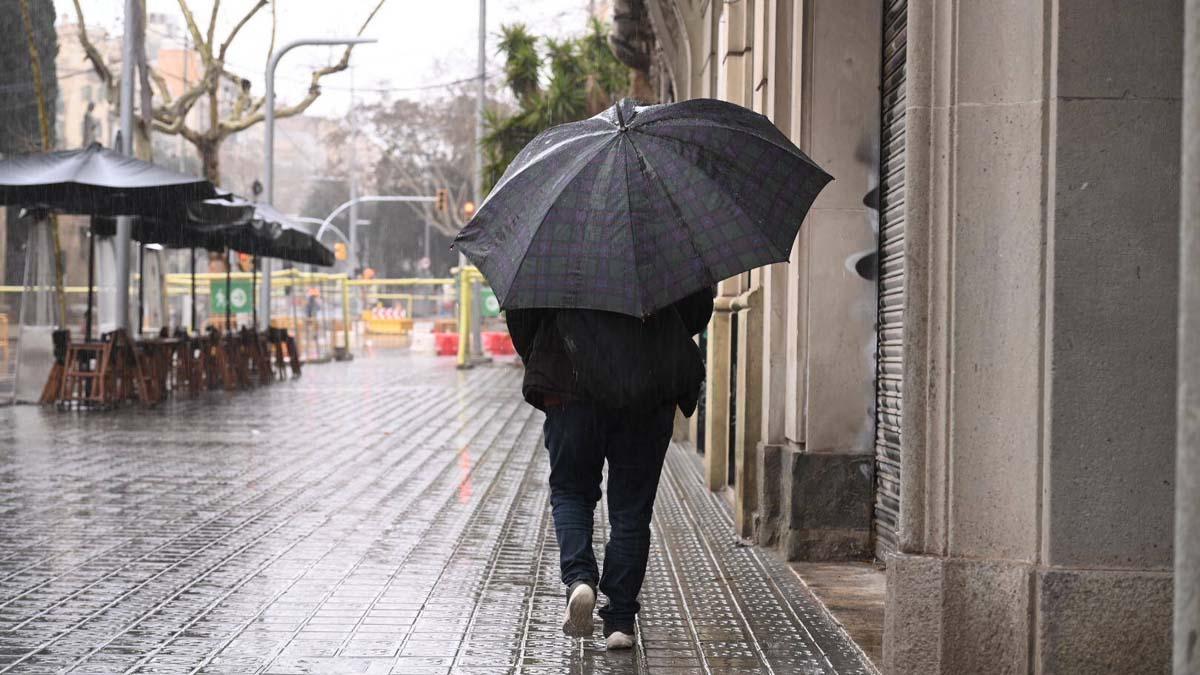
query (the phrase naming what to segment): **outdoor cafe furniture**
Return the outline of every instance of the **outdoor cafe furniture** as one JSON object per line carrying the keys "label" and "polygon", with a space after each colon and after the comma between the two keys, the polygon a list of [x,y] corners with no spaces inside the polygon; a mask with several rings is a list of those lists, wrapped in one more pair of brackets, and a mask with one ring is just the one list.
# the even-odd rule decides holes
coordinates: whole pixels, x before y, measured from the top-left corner
{"label": "outdoor cafe furniture", "polygon": [[[325,266],[333,264],[334,254],[306,230],[270,206],[248,202],[220,190],[208,180],[149,163],[94,144],[84,149],[9,156],[0,160],[0,205],[23,206],[44,220],[52,211],[93,216],[93,234],[115,235],[115,216],[133,217],[131,237],[143,244],[153,243],[175,248],[204,248],[210,250],[234,250],[257,256]],[[87,328],[82,340],[72,342],[65,330],[56,351],[55,366],[43,392],[43,400],[87,407],[110,407],[133,398],[152,405],[182,387],[195,394],[204,386],[230,389],[268,383],[285,372],[279,354],[286,350],[292,373],[299,374],[299,361],[294,338],[286,334],[275,336],[249,329],[233,332],[228,314],[222,331],[192,338],[182,333],[135,340],[120,330],[93,340],[90,334],[93,284],[89,277]],[[2,335],[7,349],[7,330]]]}
{"label": "outdoor cafe furniture", "polygon": [[101,341],[72,342],[64,338],[66,345],[61,384],[57,388],[56,403],[61,407],[93,407],[110,408],[129,400],[136,400],[145,405],[152,405],[162,400],[166,393],[155,381],[153,364],[145,351],[133,342],[122,329],[102,335]]}

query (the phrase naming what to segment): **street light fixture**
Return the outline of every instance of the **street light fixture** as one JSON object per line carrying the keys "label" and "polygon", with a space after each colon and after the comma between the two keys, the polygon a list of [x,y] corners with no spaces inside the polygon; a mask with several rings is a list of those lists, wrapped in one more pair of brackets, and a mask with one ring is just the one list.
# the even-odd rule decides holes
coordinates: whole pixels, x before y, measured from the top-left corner
{"label": "street light fixture", "polygon": [[318,241],[326,229],[336,229],[332,224],[333,219],[350,207],[361,203],[374,202],[431,203],[436,202],[436,197],[416,195],[365,195],[346,201],[333,210],[324,220],[314,235]]}
{"label": "street light fixture", "polygon": [[[264,116],[265,137],[264,150],[265,159],[264,182],[265,201],[269,204],[273,202],[273,192],[274,154],[273,150],[275,113],[274,102],[274,83],[275,71],[279,61],[285,54],[296,47],[315,45],[350,45],[376,43],[377,39],[358,37],[346,38],[308,38],[291,41],[270,55],[266,73],[265,111]],[[267,258],[263,263],[260,308],[260,329],[266,331],[270,325],[271,271],[271,261]]]}

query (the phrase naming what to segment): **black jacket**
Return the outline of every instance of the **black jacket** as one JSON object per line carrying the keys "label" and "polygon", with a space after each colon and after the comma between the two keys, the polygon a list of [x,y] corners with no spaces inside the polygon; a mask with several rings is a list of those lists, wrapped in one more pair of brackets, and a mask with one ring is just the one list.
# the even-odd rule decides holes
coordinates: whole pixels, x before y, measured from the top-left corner
{"label": "black jacket", "polygon": [[694,412],[704,377],[703,359],[692,337],[703,330],[711,317],[713,306],[713,289],[703,289],[642,320],[616,313],[588,310],[525,309],[505,312],[513,342],[526,367],[522,392],[528,403],[544,410],[546,397],[568,400],[589,400],[613,409],[644,409],[665,403],[676,403],[688,417]]}

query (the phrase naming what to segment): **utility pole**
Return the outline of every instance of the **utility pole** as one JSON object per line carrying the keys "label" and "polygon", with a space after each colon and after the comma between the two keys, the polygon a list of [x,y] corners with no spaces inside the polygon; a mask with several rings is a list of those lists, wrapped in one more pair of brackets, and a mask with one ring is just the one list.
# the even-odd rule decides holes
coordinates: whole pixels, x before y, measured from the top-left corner
{"label": "utility pole", "polygon": [[1180,278],[1176,457],[1174,615],[1174,674],[1200,672],[1200,652],[1195,645],[1200,631],[1200,416],[1196,412],[1200,407],[1200,274],[1200,195],[1200,100],[1200,0],[1188,0],[1185,7],[1184,38],[1180,245]]}
{"label": "utility pole", "polygon": [[[484,118],[486,95],[486,12],[487,0],[480,0],[478,24],[478,50],[477,55],[478,71],[475,129],[474,201],[477,211],[483,200],[483,160],[482,141],[484,133]],[[480,284],[474,281],[472,296],[472,331],[469,339],[471,359],[482,357],[481,328]],[[465,257],[460,253],[460,266],[466,267]],[[468,336],[464,334],[460,338],[468,341]]]}
{"label": "utility pole", "polygon": [[[133,115],[136,57],[134,48],[137,43],[136,27],[138,20],[136,14],[139,10],[137,0],[125,0],[124,31],[122,50],[122,70],[120,84],[120,117],[121,151],[128,156],[134,155]],[[116,326],[127,330],[130,326],[129,314],[130,246],[133,220],[127,216],[117,218],[116,232]]]}
{"label": "utility pole", "polygon": [[357,128],[355,122],[355,88],[354,69],[351,65],[350,72],[350,109],[347,117],[351,128],[349,150],[349,174],[350,203],[348,231],[349,239],[349,255],[347,256],[349,265],[349,276],[353,277],[355,269],[359,266],[359,258],[357,242],[358,204],[357,168],[356,161]]}
{"label": "utility pole", "polygon": [[474,200],[477,208],[483,201],[483,161],[482,140],[483,136],[486,89],[486,0],[480,0],[478,24],[478,48],[477,59],[478,65],[477,80],[477,94],[475,124],[475,161],[473,181]]}

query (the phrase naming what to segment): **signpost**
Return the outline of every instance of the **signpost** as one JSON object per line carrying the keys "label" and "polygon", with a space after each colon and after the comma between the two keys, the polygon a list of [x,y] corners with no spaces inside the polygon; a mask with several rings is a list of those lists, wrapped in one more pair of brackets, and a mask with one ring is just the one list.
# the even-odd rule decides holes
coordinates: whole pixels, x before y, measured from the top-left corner
{"label": "signpost", "polygon": [[480,301],[481,305],[481,312],[484,317],[498,317],[500,313],[500,305],[494,293],[490,287],[483,287],[481,291]]}
{"label": "signpost", "polygon": [[[252,282],[248,280],[235,280],[230,282],[229,297],[232,301],[230,308],[231,313],[238,314],[246,314],[252,311]],[[222,280],[215,280],[211,282],[210,291],[211,304],[210,315],[223,315],[226,311],[227,304],[226,291],[226,282]]]}

